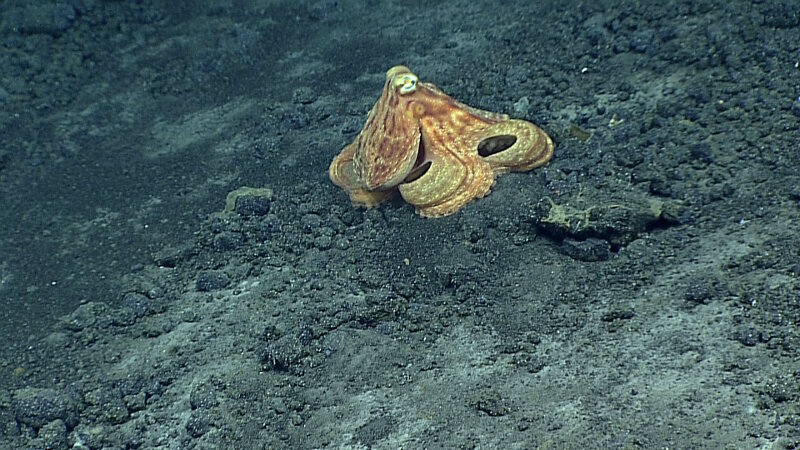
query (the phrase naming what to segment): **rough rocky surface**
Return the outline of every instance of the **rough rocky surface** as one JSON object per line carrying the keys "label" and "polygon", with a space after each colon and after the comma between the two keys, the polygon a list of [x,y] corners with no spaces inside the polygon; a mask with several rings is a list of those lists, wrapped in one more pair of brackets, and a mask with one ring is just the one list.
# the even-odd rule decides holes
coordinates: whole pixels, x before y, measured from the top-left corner
{"label": "rough rocky surface", "polygon": [[[800,448],[800,257],[799,98],[800,8],[788,1],[569,2],[262,1],[252,2],[105,2],[77,0],[37,2],[8,1],[0,5],[0,134],[0,294],[2,350],[0,354],[0,449],[555,448]],[[422,220],[401,200],[360,211],[327,178],[327,164],[359,131],[382,86],[385,69],[401,63],[465,104],[534,121],[556,140],[555,159],[543,169],[502,177],[489,196],[444,219]]]}

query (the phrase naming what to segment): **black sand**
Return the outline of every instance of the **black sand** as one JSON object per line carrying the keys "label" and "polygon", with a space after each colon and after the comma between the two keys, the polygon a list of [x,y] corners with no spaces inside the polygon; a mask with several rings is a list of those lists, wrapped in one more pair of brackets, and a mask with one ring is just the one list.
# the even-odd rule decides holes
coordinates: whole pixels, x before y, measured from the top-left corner
{"label": "black sand", "polygon": [[[0,309],[0,449],[367,449],[586,449],[800,449],[800,58],[800,3],[791,0],[636,2],[612,1],[256,1],[170,2],[96,1],[31,2],[10,0],[0,4]],[[450,217],[425,221],[399,199],[372,210],[356,210],[327,177],[327,164],[360,129],[382,86],[385,70],[400,63],[466,104],[532,121],[554,136],[555,159],[543,169],[500,177],[491,194]],[[227,194],[244,186],[269,189],[246,193],[226,212]]]}

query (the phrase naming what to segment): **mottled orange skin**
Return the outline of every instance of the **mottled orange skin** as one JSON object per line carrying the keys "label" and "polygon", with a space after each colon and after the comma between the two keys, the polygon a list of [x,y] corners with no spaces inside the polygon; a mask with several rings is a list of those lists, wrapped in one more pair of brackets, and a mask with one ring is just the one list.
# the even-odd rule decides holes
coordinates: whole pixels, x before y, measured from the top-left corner
{"label": "mottled orange skin", "polygon": [[387,72],[386,81],[381,97],[369,113],[364,127],[354,142],[343,149],[330,165],[329,174],[332,181],[347,191],[355,205],[375,206],[397,192],[424,217],[439,217],[453,214],[472,200],[488,194],[498,174],[510,171],[527,171],[547,163],[553,155],[553,142],[545,132],[530,122],[512,119],[505,115],[480,110],[460,103],[429,83],[418,82],[417,77],[405,66],[395,66]]}

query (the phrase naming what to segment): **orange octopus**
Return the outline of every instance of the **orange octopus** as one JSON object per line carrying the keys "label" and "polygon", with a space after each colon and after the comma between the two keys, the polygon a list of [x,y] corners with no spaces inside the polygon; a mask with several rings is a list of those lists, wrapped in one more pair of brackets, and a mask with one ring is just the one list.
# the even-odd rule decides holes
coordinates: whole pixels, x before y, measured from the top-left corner
{"label": "orange octopus", "polygon": [[552,140],[542,129],[527,121],[511,119],[506,115],[484,111],[459,103],[432,84],[423,82],[405,66],[395,66],[388,71],[382,95],[369,113],[364,127],[354,142],[344,148],[330,165],[329,175],[333,183],[347,191],[354,205],[371,207],[377,205],[397,192],[424,217],[440,217],[452,214],[474,199],[483,197],[489,193],[497,175],[511,171],[526,171],[543,165],[551,159],[554,146]]}

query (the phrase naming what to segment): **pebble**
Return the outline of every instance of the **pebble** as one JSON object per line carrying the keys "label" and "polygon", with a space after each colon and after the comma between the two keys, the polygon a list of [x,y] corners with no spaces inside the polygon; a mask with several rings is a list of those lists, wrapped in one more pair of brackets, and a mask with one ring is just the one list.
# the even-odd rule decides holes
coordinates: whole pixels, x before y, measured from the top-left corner
{"label": "pebble", "polygon": [[196,289],[201,292],[208,292],[224,288],[229,285],[230,281],[227,275],[221,272],[215,271],[203,271],[198,276],[196,283]]}

